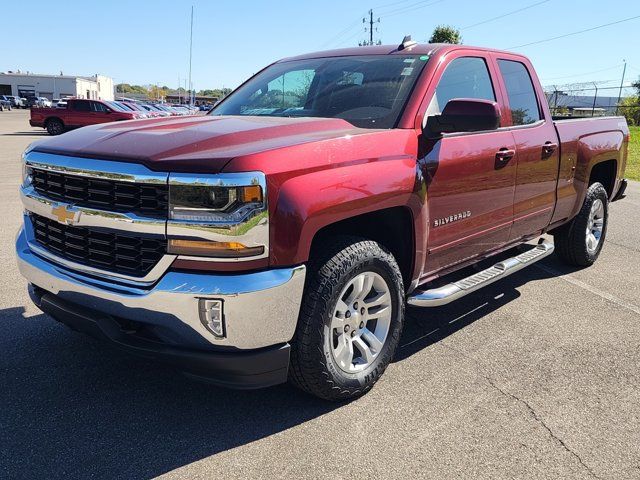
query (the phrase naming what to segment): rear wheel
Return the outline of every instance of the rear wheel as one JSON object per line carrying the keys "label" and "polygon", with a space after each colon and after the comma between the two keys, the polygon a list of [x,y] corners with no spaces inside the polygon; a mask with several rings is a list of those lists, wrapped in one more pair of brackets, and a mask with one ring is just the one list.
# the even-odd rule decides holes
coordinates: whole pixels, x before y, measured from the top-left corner
{"label": "rear wheel", "polygon": [[556,246],[556,252],[565,263],[576,266],[590,266],[596,261],[602,249],[606,235],[608,216],[608,195],[602,184],[594,183],[589,187],[581,210],[571,222],[561,227],[554,232],[554,242]]}
{"label": "rear wheel", "polygon": [[47,121],[46,127],[47,131],[50,135],[58,135],[63,133],[64,131],[64,126],[61,120],[57,119],[54,118]]}
{"label": "rear wheel", "polygon": [[337,400],[353,398],[363,394],[372,388],[392,359],[398,344],[403,325],[404,309],[404,289],[400,270],[393,256],[377,242],[349,237],[336,239],[334,244],[324,249],[310,265],[301,311],[295,336],[292,343],[290,378],[293,384],[316,396],[330,400]]}

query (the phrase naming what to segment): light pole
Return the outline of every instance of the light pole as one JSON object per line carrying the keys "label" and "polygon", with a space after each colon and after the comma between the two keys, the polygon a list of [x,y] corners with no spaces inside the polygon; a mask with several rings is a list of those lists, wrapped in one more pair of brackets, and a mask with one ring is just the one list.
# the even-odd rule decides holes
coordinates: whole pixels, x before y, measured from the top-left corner
{"label": "light pole", "polygon": [[191,76],[192,72],[192,48],[193,26],[193,16],[194,8],[192,4],[191,11],[191,17],[190,34],[190,38],[189,61],[189,77],[188,81],[190,92],[189,101],[189,105],[192,106],[193,104],[191,88],[192,88]]}

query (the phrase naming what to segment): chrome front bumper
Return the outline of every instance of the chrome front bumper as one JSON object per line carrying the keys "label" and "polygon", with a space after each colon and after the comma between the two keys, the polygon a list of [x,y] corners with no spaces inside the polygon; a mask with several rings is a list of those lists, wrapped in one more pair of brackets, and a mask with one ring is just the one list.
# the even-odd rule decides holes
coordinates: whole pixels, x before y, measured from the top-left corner
{"label": "chrome front bumper", "polygon": [[[32,284],[63,300],[100,314],[148,325],[156,336],[169,345],[198,349],[213,349],[217,346],[244,350],[255,349],[288,342],[294,335],[303,292],[306,270],[304,265],[244,274],[197,273],[169,270],[150,288],[138,288],[80,273],[42,258],[33,251],[23,228],[19,233],[16,242],[16,251],[20,273]],[[223,301],[227,337],[219,339],[209,332],[200,321],[198,304],[200,299],[219,299]]]}

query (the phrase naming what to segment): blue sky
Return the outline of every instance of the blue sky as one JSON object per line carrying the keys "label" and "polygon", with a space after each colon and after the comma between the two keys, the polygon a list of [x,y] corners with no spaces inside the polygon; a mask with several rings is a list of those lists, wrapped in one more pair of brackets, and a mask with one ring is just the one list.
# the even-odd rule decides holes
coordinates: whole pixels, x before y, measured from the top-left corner
{"label": "blue sky", "polygon": [[[449,24],[462,29],[464,43],[505,49],[640,15],[640,2],[636,0],[601,1],[535,0],[426,0],[324,0],[320,2],[282,0],[269,2],[253,0],[179,1],[149,0],[97,2],[58,2],[31,0],[27,6],[16,1],[6,2],[2,9],[4,19],[22,19],[0,25],[0,71],[20,69],[40,73],[90,74],[99,73],[114,77],[116,82],[177,86],[179,77],[184,80],[188,71],[189,18],[191,4],[195,9],[193,44],[193,88],[233,87],[265,65],[281,57],[336,47],[354,46],[365,37],[361,20],[371,6],[381,21],[376,36],[385,43],[398,44],[405,33],[420,41],[426,40],[437,24]],[[612,86],[620,83],[623,59],[628,61],[627,83],[640,77],[640,18],[627,22],[548,42],[512,49],[530,56],[545,85],[592,81],[610,81]],[[525,10],[494,20],[490,19],[519,9]]]}

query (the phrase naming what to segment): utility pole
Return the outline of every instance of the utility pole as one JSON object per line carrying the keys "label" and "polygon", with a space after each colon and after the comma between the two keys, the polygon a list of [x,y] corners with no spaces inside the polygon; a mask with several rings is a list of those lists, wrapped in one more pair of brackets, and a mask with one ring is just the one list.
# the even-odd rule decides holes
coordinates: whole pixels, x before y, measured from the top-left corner
{"label": "utility pole", "polygon": [[189,77],[188,81],[190,92],[189,100],[189,104],[191,107],[193,103],[192,98],[191,88],[192,82],[191,83],[192,65],[192,48],[193,20],[193,16],[194,8],[192,4],[191,12],[191,16],[190,37],[189,62]]}
{"label": "utility pole", "polygon": [[623,86],[625,77],[627,62],[626,64],[626,59],[623,60],[624,64],[621,82],[619,90],[619,93],[616,106],[616,116],[618,113],[619,103],[620,103],[622,91]]}
{"label": "utility pole", "polygon": [[[369,13],[369,20],[363,17],[363,24],[369,23],[368,32],[369,30],[369,40],[360,42],[360,46],[374,45],[374,29],[374,25],[380,23],[380,17],[374,22],[373,15],[373,11],[371,8],[368,13]],[[376,44],[381,44],[380,39]],[[365,32],[367,32],[367,28],[365,26]],[[378,31],[376,26],[375,31]]]}

